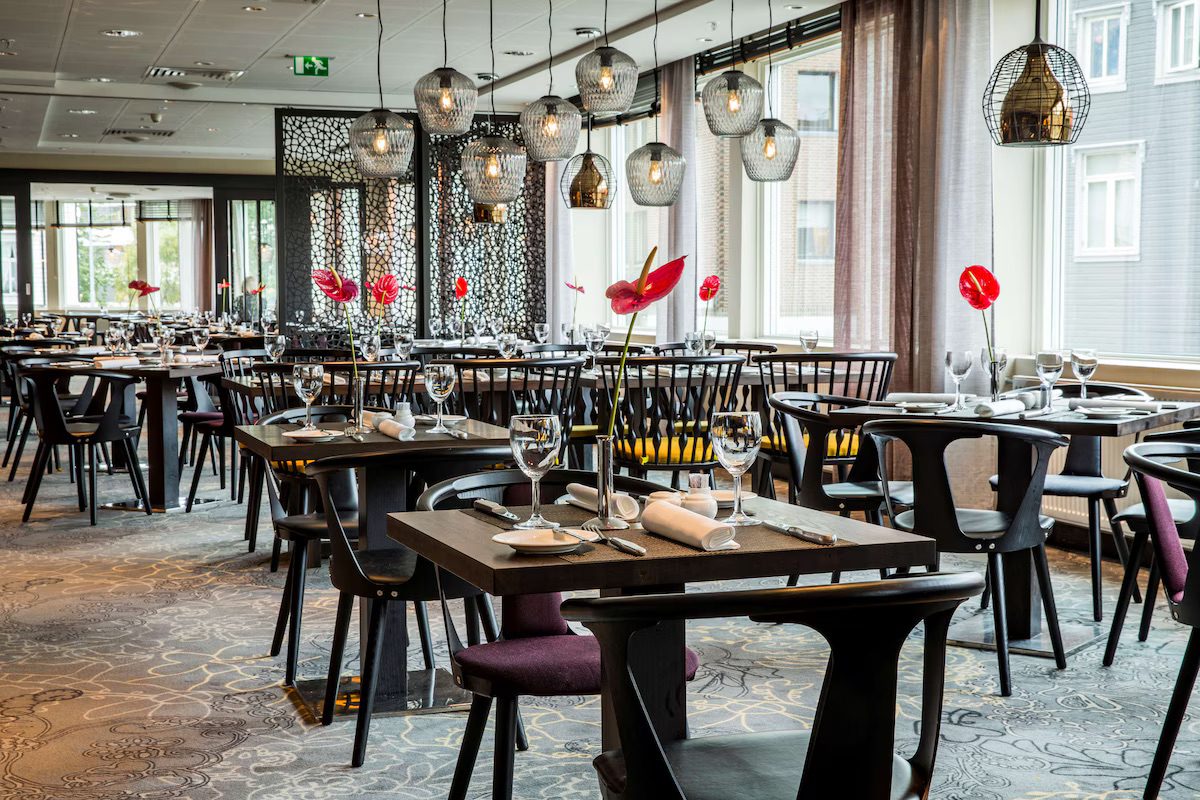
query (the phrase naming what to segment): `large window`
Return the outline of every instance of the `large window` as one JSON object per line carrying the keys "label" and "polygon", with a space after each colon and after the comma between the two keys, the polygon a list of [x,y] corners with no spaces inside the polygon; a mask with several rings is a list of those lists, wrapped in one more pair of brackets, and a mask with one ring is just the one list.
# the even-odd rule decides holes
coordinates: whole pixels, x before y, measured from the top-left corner
{"label": "large window", "polygon": [[256,318],[259,312],[258,305],[260,301],[264,310],[275,308],[277,299],[277,274],[275,256],[275,202],[270,200],[230,200],[229,205],[230,231],[230,280],[234,287],[233,296],[245,296],[248,287],[252,289],[264,283],[267,287],[260,296],[255,295],[249,311]]}
{"label": "large window", "polygon": [[[58,216],[60,276],[64,301],[67,307],[100,308],[127,305],[131,298],[128,283],[138,278],[138,254],[136,229],[132,209],[126,208],[123,217],[121,204],[84,203],[60,202],[56,204]],[[102,221],[106,224],[88,224]]]}
{"label": "large window", "polygon": [[[614,221],[615,251],[618,256],[617,268],[619,273],[615,278],[622,277],[633,281],[640,272],[651,249],[659,247],[658,262],[662,263],[671,255],[667,238],[667,222],[668,212],[665,207],[643,207],[633,202],[624,173],[624,163],[629,153],[646,143],[655,140],[654,119],[647,119],[621,126],[611,139],[614,143],[612,164],[619,173],[617,177],[619,192],[615,207]],[[654,305],[638,314],[635,329],[650,334],[656,329],[657,313]]]}
{"label": "large window", "polygon": [[1200,2],[1196,0],[1177,0],[1165,2],[1160,1],[1158,9],[1159,20],[1158,31],[1158,78],[1166,80],[1194,77],[1200,69]]}
{"label": "large window", "polygon": [[189,219],[145,222],[147,251],[147,280],[161,289],[155,302],[159,308],[190,310],[196,308],[192,238],[195,224]]}
{"label": "large window", "polygon": [[1079,57],[1087,77],[1089,88],[1092,92],[1125,90],[1125,60],[1127,29],[1130,13],[1129,2],[1117,5],[1079,12],[1077,41]]}
{"label": "large window", "polygon": [[[1161,82],[1162,66],[1185,64],[1177,54],[1196,47],[1195,35],[1186,33],[1195,25],[1196,2],[1130,2],[1124,30],[1126,91],[1096,94],[1077,146],[1044,150],[1050,226],[1047,236],[1052,245],[1050,272],[1044,285],[1050,288],[1045,346],[1090,347],[1109,354],[1156,359],[1200,358],[1200,218],[1200,133],[1194,124],[1180,124],[1196,106],[1196,83]],[[1114,9],[1111,0],[1063,0],[1058,7],[1063,22],[1062,41],[1074,42],[1093,37],[1093,23]]]}
{"label": "large window", "polygon": [[[723,337],[729,333],[729,315],[734,294],[731,282],[737,274],[733,266],[739,263],[736,253],[739,243],[734,234],[738,227],[738,210],[733,200],[739,189],[743,171],[740,160],[734,158],[731,141],[713,135],[707,125],[698,99],[695,112],[697,123],[697,163],[695,167],[700,201],[697,214],[697,275],[699,281],[714,273],[721,280],[722,290],[707,304],[698,302],[697,326],[703,325],[703,314],[708,313],[707,328]],[[698,87],[697,98],[704,87]]]}

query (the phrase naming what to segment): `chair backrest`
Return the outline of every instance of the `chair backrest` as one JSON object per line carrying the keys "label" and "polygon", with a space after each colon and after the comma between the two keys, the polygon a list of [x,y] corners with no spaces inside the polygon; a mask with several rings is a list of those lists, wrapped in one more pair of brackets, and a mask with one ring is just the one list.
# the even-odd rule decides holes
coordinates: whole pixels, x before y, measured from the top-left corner
{"label": "chair backrest", "polygon": [[[255,363],[250,368],[252,377],[257,380],[264,408],[267,413],[273,413],[287,408],[300,407],[304,404],[294,390],[292,375],[296,363],[288,362],[279,363]],[[325,398],[328,387],[327,385],[315,402],[320,402]]]}
{"label": "chair backrest", "polygon": [[443,362],[455,366],[456,388],[451,400],[451,408],[473,419],[504,427],[515,414],[551,414],[559,417],[564,445],[569,439],[578,397],[580,373],[584,363],[583,358],[518,358],[510,359],[489,358],[485,359],[454,359]]}
{"label": "chair backrest", "polygon": [[[813,628],[828,641],[831,652],[810,736],[796,736],[796,787],[771,786],[771,795],[805,798],[892,798],[899,652],[914,628],[923,621],[925,630],[919,743],[910,761],[913,784],[905,796],[925,797],[930,789],[941,721],[947,631],[954,611],[965,600],[982,592],[983,580],[977,573],[935,574],[863,583],[745,591],[638,596],[568,600],[561,608],[566,619],[583,623],[595,634],[601,650],[603,693],[610,701],[619,736],[620,753],[606,752],[595,761],[602,777],[620,771],[603,768],[623,764],[624,779],[621,785],[607,785],[605,795],[616,800],[688,800],[648,712],[639,676],[630,669],[631,657],[640,643],[635,634],[660,622],[737,617],[768,623],[796,623]],[[737,770],[739,763],[721,764],[719,736],[707,740],[717,769]],[[763,777],[743,765],[745,786],[762,785]],[[777,774],[779,764],[768,764],[764,764]]]}
{"label": "chair backrest", "polygon": [[[358,362],[357,373],[364,382],[364,404],[394,410],[398,402],[413,402],[415,376],[422,366],[416,360],[410,361],[392,361]],[[355,365],[348,361],[324,363],[327,380],[323,401],[329,404],[353,404],[353,377],[355,373]]]}
{"label": "chair backrest", "polygon": [[351,360],[351,350],[347,348],[286,348],[280,360],[297,363],[304,363]]}
{"label": "chair backrest", "polygon": [[253,365],[268,361],[268,356],[265,350],[259,349],[247,349],[227,350],[223,349],[219,359],[222,370],[222,374],[226,377],[250,377]]}
{"label": "chair backrest", "polygon": [[[1128,395],[1138,398],[1139,400],[1150,399],[1150,395],[1143,390],[1134,387],[1110,383],[1098,383],[1089,381],[1086,386],[1086,390],[1088,398],[1096,398],[1109,397],[1115,395]],[[1056,384],[1055,388],[1062,391],[1063,397],[1068,398],[1079,398],[1083,388],[1081,384],[1075,383]]]}
{"label": "chair backrest", "polygon": [[[775,345],[761,342],[731,341],[717,341],[711,352],[718,355],[734,354],[744,356],[748,365],[754,356],[776,353],[779,348]],[[685,342],[671,342],[653,346],[654,355],[673,356],[682,356],[691,354]]]}
{"label": "chair backrest", "polygon": [[500,354],[496,348],[459,345],[415,345],[411,351],[410,358],[420,363],[422,367],[435,360],[448,360],[466,358],[474,359],[489,358],[499,358]]}
{"label": "chair backrest", "polygon": [[878,449],[881,477],[887,481],[887,460],[883,455],[886,446],[894,441],[901,441],[911,454],[914,497],[914,532],[935,539],[940,552],[977,552],[981,543],[980,538],[966,536],[960,528],[944,453],[952,442],[985,436],[1028,445],[1035,455],[1032,470],[1021,485],[1019,506],[1015,509],[1002,509],[1011,513],[1009,527],[1003,534],[987,540],[985,547],[991,552],[1008,552],[1036,547],[1045,542],[1039,519],[1046,474],[1052,451],[1069,443],[1066,437],[1049,431],[1016,424],[935,418],[909,419],[875,419],[862,426],[863,434],[871,437]]}
{"label": "chair backrest", "polygon": [[[597,420],[602,430],[607,426],[610,414],[615,412],[614,443],[617,460],[642,468],[683,463],[701,467],[717,464],[711,445],[709,422],[713,413],[736,408],[735,390],[744,360],[735,354],[697,357],[638,356],[625,359],[622,372],[622,359],[615,357],[597,358],[601,407]],[[621,397],[613,410],[611,399],[615,394],[619,377],[621,385]]]}
{"label": "chair backrest", "polygon": [[1185,552],[1166,497],[1164,486],[1169,485],[1196,500],[1200,497],[1200,474],[1175,466],[1175,462],[1200,460],[1200,444],[1191,443],[1156,441],[1131,445],[1124,451],[1124,458],[1135,476],[1146,510],[1151,538],[1167,598],[1176,619],[1193,627],[1200,625],[1200,569],[1193,568],[1200,548],[1193,548],[1190,554]]}
{"label": "chair backrest", "polygon": [[67,417],[59,401],[59,387],[62,380],[84,376],[96,384],[90,393],[105,409],[96,422],[99,426],[90,437],[94,442],[110,442],[125,438],[132,427],[132,420],[125,413],[130,406],[132,388],[138,379],[132,375],[110,371],[90,369],[89,370],[44,368],[31,370],[26,376],[33,387],[32,408],[40,439],[47,445],[73,444],[78,440],[67,429]]}

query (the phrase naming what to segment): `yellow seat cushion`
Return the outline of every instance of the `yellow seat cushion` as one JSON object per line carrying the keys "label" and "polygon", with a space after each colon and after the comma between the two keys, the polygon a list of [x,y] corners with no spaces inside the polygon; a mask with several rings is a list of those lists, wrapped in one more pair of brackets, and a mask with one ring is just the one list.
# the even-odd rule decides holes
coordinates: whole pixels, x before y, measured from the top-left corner
{"label": "yellow seat cushion", "polygon": [[692,438],[685,441],[679,437],[669,437],[656,443],[651,439],[636,439],[632,441],[620,441],[615,443],[614,452],[617,458],[629,462],[659,464],[680,464],[716,461],[711,443]]}
{"label": "yellow seat cushion", "polygon": [[306,467],[313,461],[270,461],[270,467],[278,474],[304,476]]}
{"label": "yellow seat cushion", "polygon": [[582,438],[589,439],[594,439],[599,433],[599,426],[594,424],[577,424],[572,426],[570,437],[572,439],[578,439]]}
{"label": "yellow seat cushion", "polygon": [[[839,438],[831,434],[827,440],[826,457],[852,457],[858,453],[859,439],[857,433]],[[779,452],[787,452],[786,442],[780,441],[781,447],[774,447],[769,436],[764,436],[762,440],[763,449]],[[809,436],[805,433],[803,437],[806,448],[809,443]]]}

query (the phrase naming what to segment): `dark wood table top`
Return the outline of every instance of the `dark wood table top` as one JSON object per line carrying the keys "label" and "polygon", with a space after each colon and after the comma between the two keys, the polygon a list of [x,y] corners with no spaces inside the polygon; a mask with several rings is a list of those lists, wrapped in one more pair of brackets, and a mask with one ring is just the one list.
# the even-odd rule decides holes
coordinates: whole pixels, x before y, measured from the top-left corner
{"label": "dark wood table top", "polygon": [[1022,419],[1019,414],[1009,414],[987,418],[978,417],[968,410],[938,415],[907,412],[890,406],[867,405],[834,410],[830,413],[831,419],[844,421],[848,427],[855,427],[872,420],[902,417],[965,420],[1023,425],[1050,430],[1061,434],[1102,437],[1130,436],[1145,431],[1187,421],[1200,417],[1200,403],[1177,401],[1162,401],[1172,406],[1156,413],[1107,418],[1088,417],[1081,413],[1067,410],[1053,412],[1047,415]]}
{"label": "dark wood table top", "polygon": [[[283,436],[284,431],[300,429],[300,424],[238,426],[235,431],[235,439],[255,454],[273,461],[303,461],[357,453],[450,451],[466,449],[476,450],[482,447],[496,447],[500,456],[511,455],[509,448],[509,433],[507,429],[468,418],[454,427],[466,433],[467,438],[430,433],[430,426],[418,425],[412,437],[401,440],[373,431],[366,433],[361,442],[344,436],[328,441],[316,442],[293,439]],[[347,424],[326,422],[318,424],[324,429],[343,429]]]}
{"label": "dark wood table top", "polygon": [[[540,592],[663,586],[698,582],[929,564],[936,558],[936,545],[931,539],[768,499],[756,498],[745,501],[746,510],[764,519],[808,526],[837,533],[839,541],[834,547],[811,544],[758,525],[738,530],[739,550],[704,552],[636,529],[618,534],[647,548],[647,556],[632,556],[602,544],[584,545],[572,554],[552,556],[527,556],[492,541],[492,536],[508,528],[510,524],[469,509],[389,514],[388,533],[391,538],[487,592],[498,595]],[[578,525],[594,514],[570,505],[542,506],[546,517],[566,525]],[[528,517],[528,509],[513,509],[515,513]]]}

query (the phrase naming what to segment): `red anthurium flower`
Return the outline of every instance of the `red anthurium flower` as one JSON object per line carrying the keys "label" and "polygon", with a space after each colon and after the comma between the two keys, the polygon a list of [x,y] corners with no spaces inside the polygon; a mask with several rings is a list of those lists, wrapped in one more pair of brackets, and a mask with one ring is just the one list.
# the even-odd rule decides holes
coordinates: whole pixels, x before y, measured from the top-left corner
{"label": "red anthurium flower", "polygon": [[455,282],[455,295],[456,299],[461,299],[465,298],[468,292],[468,283],[465,277],[459,276]]}
{"label": "red anthurium flower", "polygon": [[228,280],[222,280],[217,286],[218,290],[223,290],[228,289],[232,286]]}
{"label": "red anthurium flower", "polygon": [[605,295],[611,302],[613,312],[622,315],[638,312],[670,293],[681,279],[686,256],[671,261],[653,271],[649,271],[654,252],[647,261],[637,284],[624,280],[618,281],[608,288]]}
{"label": "red anthurium flower", "polygon": [[160,287],[150,285],[142,281],[143,285],[140,289],[140,296],[144,297],[160,291]]}
{"label": "red anthurium flower", "polygon": [[985,267],[978,265],[973,265],[968,267],[961,273],[959,281],[959,288],[962,295],[972,307],[978,310],[986,310],[996,301],[1000,292],[1000,286],[994,275]]}
{"label": "red anthurium flower", "polygon": [[317,270],[312,273],[314,282],[323,293],[335,302],[346,303],[355,299],[358,295],[358,285],[352,280],[344,279],[334,270]]}
{"label": "red anthurium flower", "polygon": [[397,299],[401,288],[399,282],[393,274],[386,274],[373,283],[365,283],[364,285],[372,294],[376,302],[382,305],[389,305]]}
{"label": "red anthurium flower", "polygon": [[570,289],[581,294],[585,294],[585,288],[581,285],[576,285],[569,282],[565,282],[565,285]]}
{"label": "red anthurium flower", "polygon": [[418,289],[414,286],[405,284],[401,284],[400,288],[407,291],[415,292]]}
{"label": "red anthurium flower", "polygon": [[258,295],[262,293],[266,288],[266,284],[261,284],[256,288],[249,290],[249,295]]}
{"label": "red anthurium flower", "polygon": [[135,290],[141,292],[149,285],[147,282],[137,279],[138,280],[133,280],[128,283],[128,289]]}
{"label": "red anthurium flower", "polygon": [[720,278],[716,275],[709,275],[702,283],[699,290],[699,299],[704,302],[712,300],[717,294],[721,285]]}

